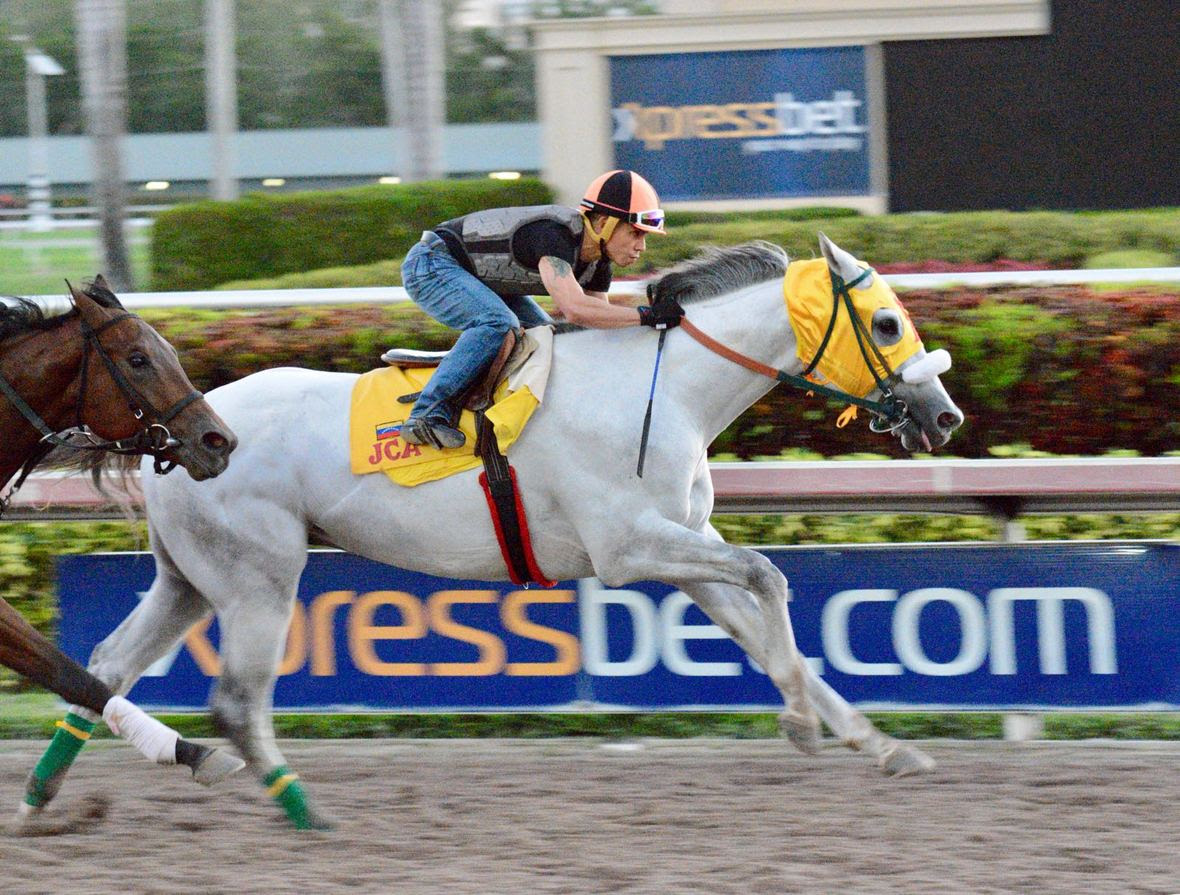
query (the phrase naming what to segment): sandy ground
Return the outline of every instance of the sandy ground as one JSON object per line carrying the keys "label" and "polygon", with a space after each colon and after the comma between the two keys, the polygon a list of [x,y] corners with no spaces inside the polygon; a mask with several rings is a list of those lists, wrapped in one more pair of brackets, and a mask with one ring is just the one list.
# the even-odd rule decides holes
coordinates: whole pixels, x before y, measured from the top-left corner
{"label": "sandy ground", "polygon": [[[940,767],[931,777],[885,780],[864,757],[833,748],[809,758],[776,741],[453,741],[284,741],[286,755],[338,826],[332,833],[293,833],[254,780],[242,774],[208,791],[186,779],[187,770],[150,766],[123,744],[103,741],[87,748],[54,805],[60,814],[76,813],[96,793],[110,798],[104,815],[67,834],[35,838],[0,837],[0,891],[6,895],[75,892],[90,895],[200,895],[294,893],[784,893],[1180,893],[1180,745],[1159,743],[1085,744],[925,743]],[[0,798],[14,807],[42,743],[0,742]]]}

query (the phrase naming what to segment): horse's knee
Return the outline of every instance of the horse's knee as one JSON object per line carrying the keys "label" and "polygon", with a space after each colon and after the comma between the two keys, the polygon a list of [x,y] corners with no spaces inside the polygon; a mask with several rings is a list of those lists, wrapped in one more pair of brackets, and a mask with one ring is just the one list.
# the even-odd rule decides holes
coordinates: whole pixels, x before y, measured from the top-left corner
{"label": "horse's knee", "polygon": [[88,673],[99,680],[114,693],[122,694],[126,692],[124,686],[127,681],[128,673],[126,669],[120,662],[117,652],[104,640],[95,647],[90,656],[87,667]]}

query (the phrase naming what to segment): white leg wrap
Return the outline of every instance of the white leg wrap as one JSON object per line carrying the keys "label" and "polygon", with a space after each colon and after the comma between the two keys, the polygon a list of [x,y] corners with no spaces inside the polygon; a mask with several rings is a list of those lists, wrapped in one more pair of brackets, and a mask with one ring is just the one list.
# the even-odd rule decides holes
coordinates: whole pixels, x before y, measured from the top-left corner
{"label": "white leg wrap", "polygon": [[125,739],[149,759],[159,764],[176,764],[176,744],[179,738],[178,733],[147,714],[122,696],[114,696],[106,704],[103,711],[103,717],[111,731]]}

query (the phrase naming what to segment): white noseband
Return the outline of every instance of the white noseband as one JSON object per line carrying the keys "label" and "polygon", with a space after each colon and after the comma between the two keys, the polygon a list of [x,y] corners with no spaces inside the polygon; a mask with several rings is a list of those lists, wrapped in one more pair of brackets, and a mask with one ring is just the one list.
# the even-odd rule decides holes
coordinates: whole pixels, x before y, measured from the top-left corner
{"label": "white noseband", "polygon": [[944,349],[937,349],[904,368],[901,373],[902,379],[905,383],[915,384],[929,381],[949,370],[952,364],[951,357],[948,351]]}

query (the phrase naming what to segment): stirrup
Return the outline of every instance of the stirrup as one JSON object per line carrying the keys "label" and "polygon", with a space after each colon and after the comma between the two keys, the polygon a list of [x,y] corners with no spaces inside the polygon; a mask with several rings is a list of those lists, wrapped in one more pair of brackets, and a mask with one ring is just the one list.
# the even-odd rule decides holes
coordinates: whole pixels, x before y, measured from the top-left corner
{"label": "stirrup", "polygon": [[455,448],[463,446],[466,441],[466,435],[458,429],[441,422],[417,419],[410,419],[401,425],[400,435],[408,444],[425,444],[440,449]]}

